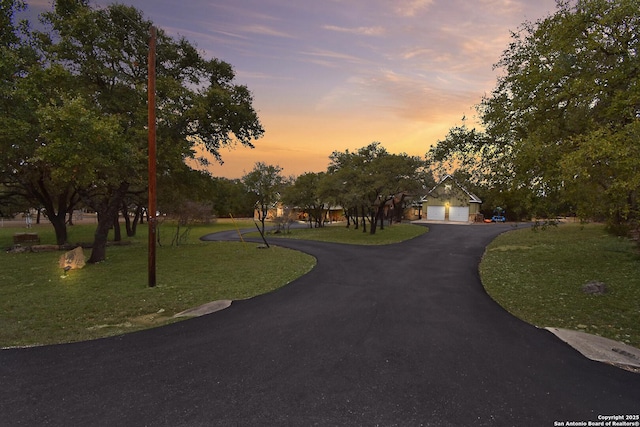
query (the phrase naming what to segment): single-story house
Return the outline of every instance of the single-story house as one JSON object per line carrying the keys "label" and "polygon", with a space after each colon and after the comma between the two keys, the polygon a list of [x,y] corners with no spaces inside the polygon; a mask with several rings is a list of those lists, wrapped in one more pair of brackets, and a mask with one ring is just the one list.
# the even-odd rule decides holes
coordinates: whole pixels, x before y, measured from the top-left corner
{"label": "single-story house", "polygon": [[[272,220],[286,216],[290,219],[301,221],[308,221],[308,215],[302,208],[296,207],[291,208],[285,206],[280,202],[278,202],[268,209],[266,220]],[[322,212],[324,217],[325,222],[335,222],[344,220],[344,209],[340,206],[332,206],[323,208]],[[260,216],[258,209],[254,209],[254,220],[259,220]]]}
{"label": "single-story house", "polygon": [[470,192],[461,185],[451,175],[445,175],[440,181],[427,195],[423,200],[422,207],[423,215],[427,220],[460,222],[475,222],[479,220],[481,201],[477,196]]}

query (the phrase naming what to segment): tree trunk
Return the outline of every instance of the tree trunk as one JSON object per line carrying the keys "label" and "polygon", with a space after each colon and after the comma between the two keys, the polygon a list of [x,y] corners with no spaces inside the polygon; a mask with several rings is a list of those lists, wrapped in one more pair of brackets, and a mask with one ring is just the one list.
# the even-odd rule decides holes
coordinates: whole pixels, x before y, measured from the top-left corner
{"label": "tree trunk", "polygon": [[143,218],[143,213],[144,211],[142,205],[137,205],[136,210],[134,218],[131,224],[131,229],[126,231],[128,232],[127,233],[128,237],[133,237],[136,235],[138,222],[140,221],[141,222]]}
{"label": "tree trunk", "polygon": [[375,208],[375,210],[371,209],[370,208],[370,213],[372,218],[370,232],[371,235],[374,235],[376,233],[378,220],[380,210],[379,208]]}
{"label": "tree trunk", "polygon": [[114,242],[119,242],[122,240],[120,223],[119,222],[119,214],[117,211],[114,216],[114,226],[113,224],[114,232]]}
{"label": "tree trunk", "polygon": [[66,214],[63,213],[61,216],[60,214],[54,215],[49,215],[45,214],[53,226],[55,231],[57,245],[62,245],[66,244],[68,239],[66,221]]}
{"label": "tree trunk", "polygon": [[72,211],[77,199],[77,194],[69,187],[60,193],[54,201],[54,196],[49,191],[43,179],[40,179],[37,185],[30,186],[29,191],[44,209],[44,215],[52,224],[54,228],[56,236],[56,244],[61,245],[66,244],[68,239],[66,223],[66,216],[67,212]]}
{"label": "tree trunk", "polygon": [[352,214],[354,226],[354,230],[358,230],[360,220],[358,214],[358,210],[357,206],[353,208],[353,216]]}
{"label": "tree trunk", "polygon": [[265,223],[266,217],[268,213],[268,206],[266,205],[262,205],[261,208],[260,215],[261,229],[262,234],[264,237],[265,229]]}
{"label": "tree trunk", "polygon": [[179,239],[180,231],[180,221],[178,221],[177,224],[176,229],[176,233],[172,240],[171,245],[173,247],[175,242],[176,247],[177,245],[178,247],[180,243]]}
{"label": "tree trunk", "polygon": [[95,263],[106,260],[106,248],[108,233],[111,228],[112,228],[111,224],[113,220],[104,220],[104,215],[98,214],[98,224],[96,230],[94,234],[94,239],[92,251],[90,258],[87,262],[90,263]]}
{"label": "tree trunk", "polygon": [[129,184],[123,181],[116,189],[112,191],[107,200],[99,206],[100,210],[96,210],[98,214],[98,224],[94,236],[94,241],[91,256],[87,262],[90,263],[97,263],[106,260],[106,248],[109,230],[113,227],[115,218],[126,194]]}
{"label": "tree trunk", "polygon": [[391,200],[393,200],[394,212],[396,218],[395,218],[397,223],[401,223],[402,222],[403,212],[403,206],[405,197],[405,193],[402,193],[400,199],[396,203],[396,199],[395,197]]}
{"label": "tree trunk", "polygon": [[128,237],[132,237],[133,236],[132,231],[131,219],[130,219],[127,205],[125,201],[123,201],[122,208],[122,214],[124,219],[125,225],[125,230]]}
{"label": "tree trunk", "polygon": [[362,216],[362,223],[363,233],[365,233],[367,232],[366,221],[366,217],[367,215],[366,210],[364,206],[361,206]]}

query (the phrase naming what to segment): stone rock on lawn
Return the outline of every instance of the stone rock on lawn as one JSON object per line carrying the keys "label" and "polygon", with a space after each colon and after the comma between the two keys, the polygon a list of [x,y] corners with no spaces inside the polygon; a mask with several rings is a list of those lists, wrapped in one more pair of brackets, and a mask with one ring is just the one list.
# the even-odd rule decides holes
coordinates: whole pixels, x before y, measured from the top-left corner
{"label": "stone rock on lawn", "polygon": [[61,269],[82,269],[85,265],[85,258],[82,246],[77,246],[74,250],[67,252],[60,257],[59,261],[59,265]]}
{"label": "stone rock on lawn", "polygon": [[597,281],[593,281],[586,284],[582,286],[582,291],[587,294],[600,295],[605,294],[607,291],[605,283]]}
{"label": "stone rock on lawn", "polygon": [[7,249],[6,253],[20,253],[31,252],[31,247],[27,246],[23,246],[19,244],[16,244]]}

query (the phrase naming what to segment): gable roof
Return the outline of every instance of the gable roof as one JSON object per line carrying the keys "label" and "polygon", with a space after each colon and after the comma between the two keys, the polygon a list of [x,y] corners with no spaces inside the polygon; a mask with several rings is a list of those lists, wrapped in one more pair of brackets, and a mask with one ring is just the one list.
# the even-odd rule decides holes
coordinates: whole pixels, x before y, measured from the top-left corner
{"label": "gable roof", "polygon": [[480,204],[483,202],[476,195],[470,192],[463,186],[456,181],[451,175],[448,174],[443,176],[439,183],[432,188],[427,195],[428,196],[442,184],[447,180],[450,180],[466,194],[470,198],[469,203],[476,203]]}

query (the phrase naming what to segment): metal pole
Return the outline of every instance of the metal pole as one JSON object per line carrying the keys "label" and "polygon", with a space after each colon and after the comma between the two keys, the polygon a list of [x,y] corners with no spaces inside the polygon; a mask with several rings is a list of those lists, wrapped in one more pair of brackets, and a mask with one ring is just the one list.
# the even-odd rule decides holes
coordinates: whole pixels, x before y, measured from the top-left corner
{"label": "metal pole", "polygon": [[155,82],[156,42],[156,29],[153,25],[150,29],[149,54],[148,63],[148,182],[148,212],[149,216],[148,221],[148,286],[153,288],[156,284],[156,228],[157,224],[156,217],[156,126],[155,103]]}

